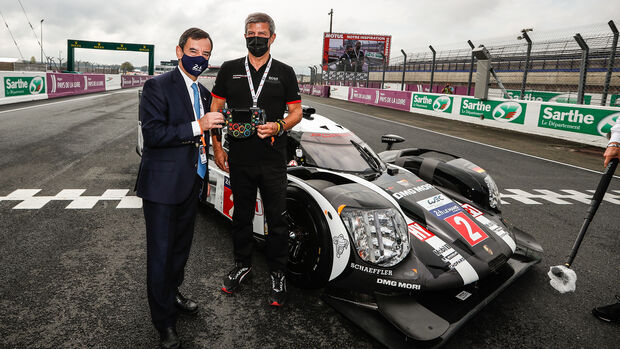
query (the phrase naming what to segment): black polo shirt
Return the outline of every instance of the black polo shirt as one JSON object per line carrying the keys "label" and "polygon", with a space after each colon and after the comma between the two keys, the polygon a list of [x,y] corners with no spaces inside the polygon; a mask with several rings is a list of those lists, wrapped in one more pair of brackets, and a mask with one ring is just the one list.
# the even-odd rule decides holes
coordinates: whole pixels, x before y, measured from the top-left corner
{"label": "black polo shirt", "polygon": [[[302,103],[296,77],[293,68],[277,60],[273,59],[269,72],[258,100],[258,106],[266,111],[266,122],[273,122],[283,118],[287,104]],[[245,139],[237,139],[229,136],[229,164],[244,165],[286,165],[286,134],[276,138],[272,146],[270,138],[261,139],[255,134]],[[245,57],[234,60],[224,62],[219,71],[212,92],[213,97],[226,100],[227,108],[248,108],[252,106],[252,99],[245,68]],[[265,63],[257,72],[252,65],[248,63],[255,91],[257,90],[268,63]]]}

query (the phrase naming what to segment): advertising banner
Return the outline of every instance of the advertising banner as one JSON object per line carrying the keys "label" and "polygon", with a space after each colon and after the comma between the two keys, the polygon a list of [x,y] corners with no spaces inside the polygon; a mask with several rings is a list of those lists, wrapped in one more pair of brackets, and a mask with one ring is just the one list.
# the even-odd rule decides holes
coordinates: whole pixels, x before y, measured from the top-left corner
{"label": "advertising banner", "polygon": [[349,92],[349,87],[345,86],[330,86],[330,95],[329,93],[330,98],[333,98],[343,100],[348,100]]}
{"label": "advertising banner", "polygon": [[462,97],[460,112],[461,115],[494,120],[509,123],[523,124],[525,119],[526,109],[527,104],[514,101],[504,101],[482,100],[474,98],[470,98]]}
{"label": "advertising banner", "polygon": [[121,87],[124,88],[129,88],[142,86],[151,76],[143,75],[122,75],[121,78]]}
{"label": "advertising banner", "polygon": [[[106,78],[104,74],[86,74],[81,76],[84,81],[83,87],[84,86],[83,90],[76,90],[76,94],[87,93],[91,93],[104,91],[106,90],[105,85]],[[81,75],[76,75],[75,79],[79,79]]]}
{"label": "advertising banner", "polygon": [[584,108],[575,106],[562,106],[542,104],[540,110],[538,127],[541,127],[566,131],[592,135],[599,135],[604,136],[609,132],[620,116],[620,110]]}
{"label": "advertising banner", "polygon": [[391,36],[387,35],[357,34],[349,33],[324,33],[324,39],[322,59],[322,66],[330,71],[367,72],[370,65],[382,65],[384,59],[389,60],[391,41]]}
{"label": "advertising banner", "polygon": [[404,91],[396,91],[382,90],[363,88],[354,88],[350,88],[350,93],[349,100],[356,102],[395,109],[409,111],[411,103],[411,93]]}
{"label": "advertising banner", "polygon": [[106,91],[113,90],[121,89],[121,76],[118,74],[106,74],[105,77],[105,87]]}
{"label": "advertising banner", "polygon": [[58,73],[47,73],[47,78],[49,86],[49,90],[48,92],[49,98],[54,98],[72,95],[91,93],[105,91],[105,74],[80,74]]}
{"label": "advertising banner", "polygon": [[2,79],[4,90],[3,97],[8,97],[23,96],[45,94],[46,90],[45,77],[43,72],[41,75],[31,76],[17,76],[5,75]]}
{"label": "advertising banner", "polygon": [[619,107],[620,107],[620,94],[614,94],[610,96],[610,106]]}
{"label": "advertising banner", "polygon": [[[524,91],[523,100],[534,101],[539,101],[560,103],[577,104],[577,93],[573,92],[574,93],[557,92],[535,91],[529,90],[531,91]],[[519,99],[520,95],[520,90],[507,90],[508,95],[513,99]],[[584,104],[591,105],[592,95],[585,94],[584,97]]]}
{"label": "advertising banner", "polygon": [[453,101],[453,97],[446,95],[440,95],[417,93],[412,93],[412,102],[411,106],[414,108],[437,111],[439,112],[450,113],[452,112]]}
{"label": "advertising banner", "polygon": [[83,79],[79,79],[74,80],[74,77],[78,74],[60,73],[47,73],[47,79],[49,87],[48,94],[50,98],[54,98],[72,95],[76,94],[74,91],[83,89]]}

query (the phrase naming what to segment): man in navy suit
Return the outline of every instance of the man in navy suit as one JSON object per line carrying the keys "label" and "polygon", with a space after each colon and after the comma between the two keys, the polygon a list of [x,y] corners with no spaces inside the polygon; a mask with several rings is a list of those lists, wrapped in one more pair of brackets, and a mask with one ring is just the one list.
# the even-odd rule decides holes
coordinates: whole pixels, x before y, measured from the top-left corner
{"label": "man in navy suit", "polygon": [[208,131],[212,128],[219,128],[224,121],[221,113],[207,112],[211,102],[210,92],[197,81],[197,77],[207,68],[213,44],[208,34],[199,28],[190,28],[181,35],[176,51],[180,63],[177,69],[148,80],[144,86],[139,110],[144,142],[144,147],[136,185],[137,195],[143,199],[147,241],[147,282],[148,300],[153,323],[160,334],[160,347],[165,348],[179,348],[180,343],[175,326],[178,313],[195,314],[198,310],[198,305],[178,292],[184,277],[184,268],[188,258],[192,241],[198,200],[200,191],[209,191],[207,164]]}

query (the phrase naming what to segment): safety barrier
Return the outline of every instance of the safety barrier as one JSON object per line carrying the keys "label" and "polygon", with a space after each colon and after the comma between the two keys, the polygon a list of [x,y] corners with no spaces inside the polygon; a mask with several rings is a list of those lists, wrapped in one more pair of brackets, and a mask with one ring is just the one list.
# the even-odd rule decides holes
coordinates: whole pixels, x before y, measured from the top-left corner
{"label": "safety barrier", "polygon": [[44,72],[18,72],[9,71],[5,72],[0,72],[0,80],[1,84],[0,89],[0,105],[5,104],[39,100],[48,98],[46,76]]}
{"label": "safety barrier", "polygon": [[[387,90],[341,86],[329,86],[330,98],[395,109],[497,128],[511,130],[524,133],[540,135],[591,145],[604,147],[607,143],[606,135],[620,116],[620,108],[541,101],[528,101],[494,98],[482,100],[466,96],[431,93]],[[302,85],[301,90],[306,91],[308,86]]]}
{"label": "safety barrier", "polygon": [[5,104],[23,102],[52,98],[114,90],[124,88],[129,88],[142,86],[151,76],[104,74],[85,74],[63,73],[25,72],[20,72],[9,71],[5,72],[0,72],[0,105]]}

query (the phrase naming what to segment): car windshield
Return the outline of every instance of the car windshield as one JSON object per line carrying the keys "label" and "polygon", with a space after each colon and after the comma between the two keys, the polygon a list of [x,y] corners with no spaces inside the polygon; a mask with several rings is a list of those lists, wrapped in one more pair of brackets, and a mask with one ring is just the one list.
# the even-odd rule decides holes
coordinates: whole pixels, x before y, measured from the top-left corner
{"label": "car windshield", "polygon": [[[352,133],[317,133],[307,132],[302,134],[301,140],[301,144],[304,154],[306,165],[311,166],[334,170],[352,172],[374,172],[373,165],[378,161],[378,158],[368,145]],[[365,160],[363,155],[354,144],[356,144],[368,150],[374,159]]]}

